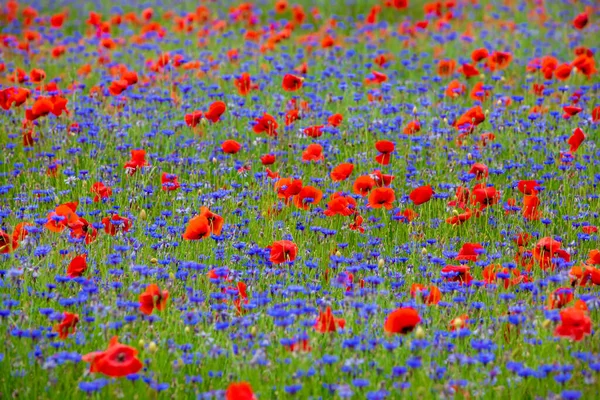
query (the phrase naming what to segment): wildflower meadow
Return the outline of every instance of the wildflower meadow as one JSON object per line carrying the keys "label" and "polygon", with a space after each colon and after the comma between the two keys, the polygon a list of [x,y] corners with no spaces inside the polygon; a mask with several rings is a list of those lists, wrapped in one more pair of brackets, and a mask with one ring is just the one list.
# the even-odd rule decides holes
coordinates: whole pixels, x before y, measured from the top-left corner
{"label": "wildflower meadow", "polygon": [[600,49],[600,3],[594,0],[218,0],[208,1],[0,0],[0,399],[449,399],[593,399],[600,389],[600,217],[600,79],[595,60]]}

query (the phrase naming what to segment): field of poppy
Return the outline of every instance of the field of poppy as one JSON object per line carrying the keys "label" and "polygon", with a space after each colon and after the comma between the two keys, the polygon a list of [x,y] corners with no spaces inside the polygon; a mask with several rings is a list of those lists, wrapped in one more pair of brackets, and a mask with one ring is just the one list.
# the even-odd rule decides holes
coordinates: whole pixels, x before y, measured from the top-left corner
{"label": "field of poppy", "polygon": [[481,0],[416,1],[412,0],[296,0],[147,2],[132,0],[117,6],[107,1],[16,2],[0,2],[0,261],[0,398],[127,398],[271,399],[524,398],[567,399],[594,398],[600,386],[600,243],[598,239],[600,166],[600,80],[595,61],[600,31],[597,1]]}

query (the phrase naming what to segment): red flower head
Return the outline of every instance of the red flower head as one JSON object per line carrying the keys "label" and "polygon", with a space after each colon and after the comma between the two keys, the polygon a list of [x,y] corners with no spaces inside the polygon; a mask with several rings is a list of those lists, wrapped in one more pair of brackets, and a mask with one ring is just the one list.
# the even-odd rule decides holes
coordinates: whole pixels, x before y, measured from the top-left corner
{"label": "red flower head", "polygon": [[449,281],[458,282],[462,284],[469,284],[473,279],[470,273],[470,267],[465,265],[455,266],[448,265],[444,267],[441,271],[445,279]]}
{"label": "red flower head", "polygon": [[222,143],[221,148],[224,153],[229,154],[236,154],[241,148],[241,144],[234,140],[227,140]]}
{"label": "red flower head", "polygon": [[427,185],[428,186],[423,186],[415,189],[410,193],[409,197],[412,202],[416,205],[420,205],[425,203],[429,201],[435,193],[431,186]]}
{"label": "red flower head", "polygon": [[302,160],[310,162],[311,161],[317,162],[323,160],[324,160],[323,149],[322,145],[316,144],[309,144],[305,150],[302,155]]}
{"label": "red flower head", "polygon": [[588,260],[586,262],[587,264],[594,265],[600,265],[600,251],[596,249],[592,250],[591,250],[588,256]]}
{"label": "red flower head", "polygon": [[560,313],[561,322],[555,329],[554,336],[565,337],[570,338],[575,341],[579,341],[591,333],[591,320],[585,311],[575,307],[563,309]]}
{"label": "red flower head", "polygon": [[177,175],[163,172],[161,176],[161,186],[163,191],[173,191],[177,190],[180,186]]}
{"label": "red flower head", "polygon": [[213,235],[220,236],[223,227],[224,220],[221,216],[216,214],[212,212],[206,207],[201,207],[199,216],[206,218],[207,221]]}
{"label": "red flower head", "polygon": [[93,184],[91,188],[91,192],[95,195],[93,199],[94,202],[98,202],[102,199],[109,198],[112,194],[112,190],[111,188],[106,186],[101,182],[97,182]]}
{"label": "red flower head", "polygon": [[411,287],[410,292],[412,298],[419,296],[425,304],[429,305],[433,305],[438,304],[442,296],[441,292],[437,286],[433,285],[427,287],[424,285],[414,283]]}
{"label": "red flower head", "polygon": [[496,204],[500,198],[500,193],[496,191],[495,187],[483,187],[478,185],[476,189],[475,187],[472,192],[472,199],[471,204],[473,205],[480,204],[480,210],[482,210],[489,206]]}
{"label": "red flower head", "polygon": [[321,333],[335,332],[339,329],[344,329],[345,325],[345,319],[337,318],[333,315],[331,308],[328,306],[325,312],[320,312],[320,313],[315,324],[315,330]]}
{"label": "red flower head", "polygon": [[570,146],[570,152],[572,153],[576,152],[581,144],[585,139],[586,137],[583,131],[578,127],[573,132],[572,136],[568,139],[568,143]]}
{"label": "red flower head", "polygon": [[552,261],[553,258],[561,258],[566,262],[570,261],[570,255],[565,251],[561,249],[561,243],[549,237],[545,237],[539,240],[532,252],[534,259],[538,261],[541,269],[545,270],[549,268],[554,269],[555,265]]}
{"label": "red flower head", "polygon": [[422,321],[417,311],[412,308],[405,307],[403,308],[399,308],[390,313],[385,321],[384,328],[385,332],[393,334],[406,334],[414,330],[417,325]]}
{"label": "red flower head", "polygon": [[370,175],[370,176],[374,181],[376,186],[381,187],[388,187],[394,179],[395,177],[392,175],[382,174],[380,170],[374,170]]}
{"label": "red flower head", "polygon": [[587,13],[584,12],[577,15],[573,21],[573,25],[576,29],[580,30],[584,29],[587,25],[589,20],[588,17]]}
{"label": "red flower head", "polygon": [[76,210],[78,205],[77,201],[60,205],[54,211],[49,213],[47,218],[48,222],[44,226],[49,230],[55,232],[62,232],[66,228],[68,224],[76,222],[79,218],[76,213]]}
{"label": "red flower head", "polygon": [[455,258],[456,260],[460,260],[477,261],[479,254],[483,253],[484,247],[477,243],[465,243],[460,250],[459,253]]}
{"label": "red flower head", "polygon": [[297,245],[291,241],[285,240],[281,240],[273,243],[270,249],[270,261],[274,264],[280,264],[286,262],[290,262],[294,261],[297,255],[298,249]]}
{"label": "red flower head", "polygon": [[150,316],[155,308],[161,311],[165,309],[167,300],[169,296],[169,292],[165,290],[161,291],[157,284],[150,284],[143,293],[139,295],[140,311],[143,313]]}
{"label": "red flower head", "polygon": [[119,216],[118,214],[115,214],[111,217],[105,217],[101,220],[104,225],[104,229],[106,233],[112,236],[116,235],[118,231],[128,232],[132,225],[131,221],[127,218]]}
{"label": "red flower head", "polygon": [[394,143],[386,140],[380,140],[375,145],[376,148],[381,154],[375,157],[376,162],[382,165],[388,165],[390,161],[390,155],[395,149]]}
{"label": "red flower head", "polygon": [[260,157],[261,163],[264,165],[270,165],[274,164],[276,160],[276,156],[272,154],[267,154]]}
{"label": "red flower head", "polygon": [[274,118],[270,115],[265,113],[262,117],[255,119],[256,123],[253,128],[254,132],[259,134],[264,132],[269,136],[277,136],[276,128],[278,128],[278,124]]}
{"label": "red flower head", "polygon": [[319,125],[315,126],[312,126],[305,129],[304,130],[304,134],[309,137],[316,138],[322,136],[322,131],[323,125]]}
{"label": "red flower head", "polygon": [[185,231],[182,236],[184,240],[198,240],[210,237],[211,233],[211,228],[207,219],[207,218],[201,215],[197,215],[189,221]]}
{"label": "red flower head", "polygon": [[299,90],[302,86],[304,79],[305,78],[294,75],[290,74],[286,74],[283,79],[282,84],[283,89],[286,91],[291,92]]}
{"label": "red flower head", "polygon": [[125,164],[125,168],[131,176],[139,169],[145,166],[149,165],[146,159],[146,154],[145,150],[131,150],[131,159]]}
{"label": "red flower head", "polygon": [[403,129],[403,133],[407,135],[411,135],[416,133],[420,131],[421,127],[419,121],[415,120],[413,120],[408,123]]}
{"label": "red flower head", "polygon": [[184,118],[186,125],[193,128],[197,126],[200,122],[203,116],[203,112],[199,110],[195,110],[197,111],[194,111],[190,114],[186,114]]}
{"label": "red flower head", "polygon": [[488,50],[484,48],[480,48],[473,51],[471,55],[473,62],[477,63],[482,60],[486,59],[489,55],[489,54]]}
{"label": "red flower head", "polygon": [[82,276],[87,269],[87,254],[83,254],[75,257],[73,259],[69,264],[67,270],[67,275],[69,278],[73,278]]}
{"label": "red flower head", "polygon": [[258,89],[258,85],[252,84],[251,80],[251,76],[247,73],[242,73],[240,77],[234,80],[234,84],[238,90],[239,94],[245,97],[250,91]]}
{"label": "red flower head", "polygon": [[353,198],[349,196],[345,196],[340,193],[335,193],[331,198],[327,205],[327,210],[323,211],[326,216],[342,215],[345,216],[350,216],[356,212],[356,202]]}
{"label": "red flower head", "polygon": [[518,184],[518,190],[522,193],[526,195],[533,195],[538,193],[537,189],[540,185],[534,180],[521,180]]}
{"label": "red flower head", "polygon": [[85,361],[91,363],[90,368],[90,372],[95,373],[100,373],[112,377],[121,377],[136,373],[142,369],[143,365],[137,357],[137,350],[131,347],[118,343],[118,338],[115,336],[110,340],[108,350],[101,352],[93,352],[81,357]]}
{"label": "red flower head", "polygon": [[218,101],[211,104],[208,111],[204,113],[204,117],[214,123],[218,122],[223,114],[226,110],[227,108],[225,103],[221,101]]}
{"label": "red flower head", "polygon": [[475,175],[477,180],[479,180],[483,178],[487,178],[489,175],[489,171],[488,167],[484,164],[479,163],[474,163],[469,171],[470,174],[474,174]]}
{"label": "red flower head", "polygon": [[60,324],[54,325],[54,331],[58,332],[60,339],[66,339],[70,334],[74,334],[76,331],[76,326],[79,321],[79,317],[77,314],[73,314],[68,312],[64,312],[63,315],[64,315],[63,319]]}
{"label": "red flower head", "polygon": [[225,394],[226,400],[257,400],[253,392],[252,388],[250,384],[245,382],[240,382],[238,383],[233,383],[229,385],[227,389]]}
{"label": "red flower head", "polygon": [[328,123],[334,127],[338,127],[342,123],[343,119],[343,116],[340,114],[333,114],[335,115],[331,115],[328,119]]}
{"label": "red flower head", "polygon": [[393,189],[389,188],[384,188],[379,187],[372,190],[369,195],[368,202],[368,206],[374,208],[380,208],[384,207],[389,210],[389,209],[393,208],[393,203],[395,200],[395,193]]}
{"label": "red flower head", "polygon": [[357,178],[353,185],[353,192],[362,196],[367,196],[372,189],[375,185],[375,181],[372,177],[368,175],[364,175]]}
{"label": "red flower head", "polygon": [[333,181],[343,181],[347,179],[351,174],[355,166],[351,163],[344,163],[337,166],[331,171],[330,175]]}
{"label": "red flower head", "polygon": [[321,201],[322,197],[322,191],[314,187],[310,186],[304,186],[297,195],[294,196],[294,205],[301,209],[308,210],[311,206],[316,205]]}
{"label": "red flower head", "polygon": [[548,309],[553,309],[562,308],[573,300],[573,290],[570,288],[558,288],[549,296],[548,301]]}

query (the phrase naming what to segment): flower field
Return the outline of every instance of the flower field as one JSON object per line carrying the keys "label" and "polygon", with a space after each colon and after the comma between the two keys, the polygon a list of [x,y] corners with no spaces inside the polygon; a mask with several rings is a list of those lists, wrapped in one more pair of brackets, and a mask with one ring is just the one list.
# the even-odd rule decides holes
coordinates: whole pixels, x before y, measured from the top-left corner
{"label": "flower field", "polygon": [[413,0],[294,0],[142,2],[75,1],[23,2],[1,0],[0,7],[0,311],[0,398],[39,399],[360,399],[578,399],[595,398],[600,387],[600,233],[600,146],[600,76],[597,69],[600,6],[594,1],[492,0],[417,1]]}

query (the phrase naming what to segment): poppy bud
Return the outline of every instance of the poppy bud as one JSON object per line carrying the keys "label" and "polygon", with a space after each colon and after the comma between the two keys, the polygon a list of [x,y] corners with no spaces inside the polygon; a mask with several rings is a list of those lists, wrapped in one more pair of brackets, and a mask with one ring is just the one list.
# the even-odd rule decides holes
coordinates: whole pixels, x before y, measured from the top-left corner
{"label": "poppy bud", "polygon": [[423,247],[421,252],[423,256],[424,255],[427,255],[428,252],[426,248],[424,247]]}
{"label": "poppy bud", "polygon": [[456,318],[455,320],[454,318],[454,324],[453,324],[455,328],[460,328],[464,325],[464,321],[460,318]]}
{"label": "poppy bud", "polygon": [[190,331],[190,327],[188,326],[186,326],[184,330],[186,332],[184,333],[189,333]]}
{"label": "poppy bud", "polygon": [[214,156],[211,161],[213,162],[211,163],[217,163],[217,160]]}
{"label": "poppy bud", "polygon": [[385,262],[383,258],[380,258],[378,261],[378,267],[381,268],[384,266]]}
{"label": "poppy bud", "polygon": [[197,194],[199,197],[202,193],[202,190],[200,189],[198,189]]}
{"label": "poppy bud", "polygon": [[454,209],[452,210],[454,211],[452,211],[455,216],[458,216],[460,214],[458,210]]}
{"label": "poppy bud", "polygon": [[470,153],[467,154],[467,159],[470,160],[472,160],[472,154]]}
{"label": "poppy bud", "polygon": [[416,327],[415,331],[415,335],[417,339],[421,339],[425,338],[426,334],[424,329],[423,329],[420,325]]}
{"label": "poppy bud", "polygon": [[147,218],[147,214],[145,210],[143,208],[140,212],[139,217],[142,220],[146,220]]}
{"label": "poppy bud", "polygon": [[175,274],[171,272],[169,275],[169,278],[172,280],[176,279],[175,278]]}
{"label": "poppy bud", "polygon": [[151,258],[150,262],[153,264],[156,264],[158,262],[157,258]]}
{"label": "poppy bud", "polygon": [[414,106],[412,111],[414,115],[415,114],[417,113],[417,108],[418,107]]}
{"label": "poppy bud", "polygon": [[336,251],[335,255],[338,257],[341,257],[342,255],[340,251],[338,251],[340,250]]}
{"label": "poppy bud", "polygon": [[252,326],[250,332],[252,335],[256,335],[257,331],[257,330],[256,326]]}
{"label": "poppy bud", "polygon": [[158,350],[158,347],[154,341],[151,341],[148,346],[148,349],[149,351],[154,353],[155,352]]}
{"label": "poppy bud", "polygon": [[547,319],[545,320],[544,320],[542,324],[543,328],[547,329],[550,325],[551,325],[552,321],[548,319]]}
{"label": "poppy bud", "polygon": [[60,200],[58,196],[56,196],[55,195],[54,200],[56,204],[60,204]]}
{"label": "poppy bud", "polygon": [[145,343],[146,342],[142,339],[140,339],[138,343],[139,347],[144,347]]}

